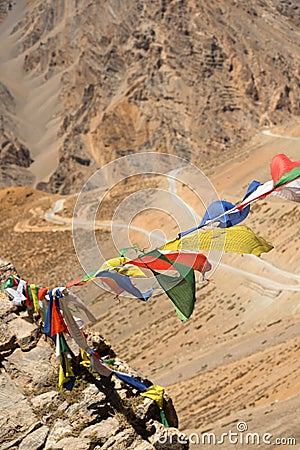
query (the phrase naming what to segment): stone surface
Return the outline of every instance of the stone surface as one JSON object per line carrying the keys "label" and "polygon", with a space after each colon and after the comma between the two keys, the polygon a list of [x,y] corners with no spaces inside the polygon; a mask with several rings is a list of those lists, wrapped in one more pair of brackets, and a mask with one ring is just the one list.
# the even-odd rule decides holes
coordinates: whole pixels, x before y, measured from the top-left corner
{"label": "stone surface", "polygon": [[39,428],[28,435],[22,441],[19,447],[19,450],[39,450],[43,447],[47,437],[49,430],[50,429],[46,426],[41,426],[43,427]]}
{"label": "stone surface", "polygon": [[126,450],[133,447],[131,447],[133,443],[137,436],[133,429],[125,429],[119,433],[114,436],[110,437],[106,442],[101,448],[101,450],[108,450],[112,449],[117,450]]}
{"label": "stone surface", "polygon": [[42,423],[39,421],[35,422],[23,433],[19,434],[18,434],[17,438],[14,439],[7,442],[0,447],[1,450],[7,450],[16,448],[26,437],[27,436],[42,426]]}
{"label": "stone surface", "polygon": [[5,373],[1,373],[0,376],[0,442],[12,439],[18,433],[26,431],[37,419],[30,407],[29,403],[25,397]]}
{"label": "stone surface", "polygon": [[57,419],[59,420],[56,420],[53,427],[50,432],[46,442],[45,449],[46,450],[50,450],[51,448],[55,448],[55,446],[60,440],[64,438],[64,436],[72,434],[73,429],[70,424],[66,421],[61,419]]}
{"label": "stone surface", "polygon": [[86,421],[84,422],[92,421],[101,405],[102,405],[102,410],[104,409],[105,401],[106,397],[104,393],[100,391],[95,385],[91,385],[82,391],[82,395],[80,401],[70,405],[66,412],[67,416],[74,422],[79,422]]}
{"label": "stone surface", "polygon": [[15,334],[17,343],[23,351],[27,351],[35,347],[39,336],[39,325],[31,323],[27,318],[27,320],[17,317],[9,322],[8,326],[11,331]]}
{"label": "stone surface", "polygon": [[54,390],[47,392],[46,392],[32,398],[31,401],[32,404],[34,408],[40,408],[45,409],[55,401],[59,395],[60,394],[56,391],[52,391]]}
{"label": "stone surface", "polygon": [[53,352],[53,348],[50,347],[48,343],[41,339],[38,343],[36,347],[27,352],[23,352],[21,349],[17,348],[14,353],[7,358],[3,363],[5,369],[14,380],[14,383],[21,388],[26,388],[27,391],[31,390],[35,390],[39,388],[45,388],[49,382],[49,377],[51,377],[56,370],[50,363]]}
{"label": "stone surface", "polygon": [[[10,300],[9,301],[5,294],[0,291],[0,317],[2,320],[8,315],[16,311],[16,308]],[[2,282],[0,279],[0,284],[5,281],[6,277],[5,275],[2,280]],[[0,270],[3,266],[0,265]]]}
{"label": "stone surface", "polygon": [[7,325],[4,321],[1,321],[0,326],[0,354],[6,356],[8,355],[17,347],[16,338],[15,334],[13,332]]}
{"label": "stone surface", "polygon": [[142,420],[147,422],[148,421],[152,418],[153,419],[159,420],[160,416],[159,409],[156,403],[152,400],[148,398],[145,398],[142,404],[138,405],[136,409],[136,416]]}
{"label": "stone surface", "polygon": [[64,450],[89,450],[90,448],[91,441],[90,440],[85,438],[80,438],[69,437],[61,439],[52,446],[51,449]]}
{"label": "stone surface", "polygon": [[148,442],[144,441],[142,442],[138,441],[134,441],[132,445],[132,448],[135,450],[154,450],[155,448],[153,445]]}
{"label": "stone surface", "polygon": [[105,394],[98,389],[96,385],[90,385],[82,391],[83,396],[82,401],[86,406],[88,406],[92,403],[99,402],[105,400]]}

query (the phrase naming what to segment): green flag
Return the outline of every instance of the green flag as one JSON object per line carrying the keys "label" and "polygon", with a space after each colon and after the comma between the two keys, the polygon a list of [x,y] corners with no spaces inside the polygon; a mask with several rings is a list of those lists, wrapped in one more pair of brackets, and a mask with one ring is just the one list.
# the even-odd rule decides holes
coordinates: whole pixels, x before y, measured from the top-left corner
{"label": "green flag", "polygon": [[11,274],[3,284],[2,283],[1,289],[5,290],[3,289],[14,287],[14,278]]}
{"label": "green flag", "polygon": [[176,269],[179,274],[178,276],[171,276],[160,273],[150,268],[149,268],[155,276],[159,284],[164,290],[172,302],[179,317],[182,321],[186,321],[191,315],[193,311],[195,302],[195,279],[194,270],[189,267],[170,260],[156,249],[141,256],[151,256],[155,259],[159,259],[169,263]]}

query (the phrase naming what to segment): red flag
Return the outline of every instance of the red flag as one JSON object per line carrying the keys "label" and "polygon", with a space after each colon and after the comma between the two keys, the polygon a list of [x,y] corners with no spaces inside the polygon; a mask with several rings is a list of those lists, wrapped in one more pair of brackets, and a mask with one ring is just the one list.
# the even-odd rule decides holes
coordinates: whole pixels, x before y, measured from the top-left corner
{"label": "red flag", "polygon": [[39,301],[44,300],[45,296],[48,292],[48,288],[39,288],[38,293],[38,299],[41,300]]}
{"label": "red flag", "polygon": [[[188,252],[174,252],[170,253],[166,253],[165,255],[167,259],[172,261],[192,268],[199,271],[203,274],[211,269],[211,265],[207,259],[206,256],[200,253]],[[159,259],[149,255],[149,256],[146,255],[127,262],[124,264],[133,264],[140,267],[153,269],[154,270],[176,270],[175,267],[166,260]]]}
{"label": "red flag", "polygon": [[53,302],[52,310],[51,323],[51,336],[53,336],[57,334],[58,333],[64,332],[68,333],[68,330],[60,310],[58,299],[55,298]]}
{"label": "red flag", "polygon": [[278,187],[292,181],[300,176],[300,160],[294,162],[289,159],[286,155],[282,154],[277,154],[273,159],[270,166],[272,177],[274,183],[274,187]]}
{"label": "red flag", "polygon": [[32,307],[33,305],[32,301],[30,297],[29,290],[29,284],[30,283],[26,282],[25,295],[26,293],[26,307]]}

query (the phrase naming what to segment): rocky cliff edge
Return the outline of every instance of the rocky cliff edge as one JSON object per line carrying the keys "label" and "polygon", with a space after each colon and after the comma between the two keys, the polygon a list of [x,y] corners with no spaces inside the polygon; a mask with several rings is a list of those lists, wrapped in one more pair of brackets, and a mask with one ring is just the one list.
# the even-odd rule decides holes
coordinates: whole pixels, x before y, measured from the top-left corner
{"label": "rocky cliff edge", "polygon": [[[77,378],[74,389],[70,391],[60,390],[57,385],[58,363],[55,356],[55,347],[51,339],[46,337],[41,331],[41,324],[28,316],[27,311],[13,305],[3,292],[0,293],[0,450],[33,450],[48,449],[75,450],[109,449],[120,450],[134,449],[138,450],[171,449],[186,450],[189,444],[181,443],[180,434],[177,428],[178,420],[171,400],[165,393],[164,402],[164,411],[171,428],[165,428],[160,422],[159,408],[153,400],[139,396],[136,390],[114,377],[102,378],[81,365],[76,359],[76,346],[71,347],[75,355],[73,363]],[[88,335],[89,342],[100,354],[104,352],[115,356],[109,344],[97,333],[91,331]],[[0,262],[0,282],[2,283],[10,272],[15,272],[12,264]],[[135,373],[126,363],[116,358],[123,371]],[[166,433],[172,434],[172,443],[165,441]]]}

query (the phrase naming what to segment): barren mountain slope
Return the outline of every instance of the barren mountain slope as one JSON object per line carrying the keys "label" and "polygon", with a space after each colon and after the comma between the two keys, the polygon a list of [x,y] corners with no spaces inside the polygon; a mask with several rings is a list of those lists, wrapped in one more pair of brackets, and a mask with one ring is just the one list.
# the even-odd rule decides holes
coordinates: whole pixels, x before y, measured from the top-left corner
{"label": "barren mountain slope", "polygon": [[[84,181],[97,167],[120,156],[140,151],[167,151],[199,163],[204,167],[226,159],[238,152],[241,144],[261,126],[277,124],[299,114],[299,37],[300,25],[298,1],[254,1],[214,0],[210,2],[188,0],[147,2],[127,0],[93,1],[32,0],[28,2],[20,0],[9,12],[1,28],[0,77],[2,97],[8,100],[1,105],[2,129],[1,134],[2,146],[1,157],[4,176],[3,184],[19,184],[16,165],[22,165],[18,154],[26,152],[27,167],[32,157],[31,172],[40,188],[54,192],[66,193],[79,191]],[[13,160],[7,161],[7,147],[16,147]]]}

